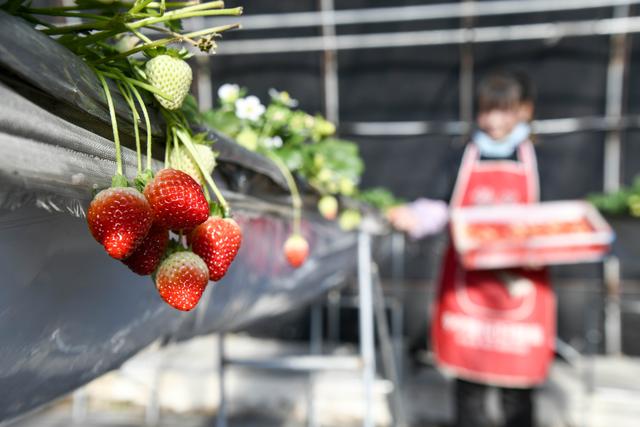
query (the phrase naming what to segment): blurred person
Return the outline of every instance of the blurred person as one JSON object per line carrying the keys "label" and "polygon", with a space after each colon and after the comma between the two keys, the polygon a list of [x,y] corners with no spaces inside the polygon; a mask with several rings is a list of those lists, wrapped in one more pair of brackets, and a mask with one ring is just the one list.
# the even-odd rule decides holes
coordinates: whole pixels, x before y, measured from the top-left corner
{"label": "blurred person", "polygon": [[[533,389],[545,380],[552,360],[555,337],[555,301],[546,268],[517,268],[502,270],[465,270],[458,260],[455,249],[450,242],[443,261],[431,330],[433,347],[438,366],[455,377],[456,427],[481,427],[493,425],[487,413],[486,396],[490,386],[499,388],[505,427],[529,427],[534,425]],[[533,92],[527,76],[501,72],[488,75],[479,83],[477,93],[477,130],[465,148],[457,173],[449,204],[450,208],[480,205],[497,205],[515,203],[535,203],[539,201],[537,164],[529,125],[534,113]],[[448,208],[442,201],[420,199],[389,211],[389,219],[398,228],[417,238],[438,232],[448,224]]]}

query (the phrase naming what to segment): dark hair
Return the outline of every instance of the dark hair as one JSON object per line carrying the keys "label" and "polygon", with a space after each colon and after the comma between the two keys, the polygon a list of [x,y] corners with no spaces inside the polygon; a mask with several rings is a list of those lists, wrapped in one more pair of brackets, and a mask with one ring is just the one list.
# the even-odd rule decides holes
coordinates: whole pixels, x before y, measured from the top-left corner
{"label": "dark hair", "polygon": [[491,73],[483,78],[478,85],[477,93],[478,111],[483,112],[494,110],[503,110],[515,108],[524,100],[525,89],[515,74],[501,71]]}

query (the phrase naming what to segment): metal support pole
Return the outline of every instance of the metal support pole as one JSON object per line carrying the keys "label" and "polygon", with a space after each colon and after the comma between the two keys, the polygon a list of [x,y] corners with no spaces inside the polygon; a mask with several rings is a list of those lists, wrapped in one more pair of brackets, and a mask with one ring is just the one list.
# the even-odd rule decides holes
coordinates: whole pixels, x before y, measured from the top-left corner
{"label": "metal support pole", "polygon": [[402,293],[400,298],[396,298],[396,301],[392,301],[391,308],[391,313],[392,319],[391,324],[393,348],[394,346],[395,363],[397,371],[397,382],[400,387],[404,381],[404,356],[405,352],[404,335],[404,303],[402,299]]}
{"label": "metal support pole", "polygon": [[227,427],[227,416],[225,384],[225,371],[226,367],[224,342],[225,336],[223,332],[218,335],[218,375],[219,397],[219,404],[217,418],[216,427]]}
{"label": "metal support pole", "polygon": [[198,105],[201,111],[205,111],[210,110],[213,106],[213,91],[210,72],[210,56],[206,55],[196,56],[197,70],[197,78],[196,82],[197,86],[197,97]]}
{"label": "metal support pole", "polygon": [[[322,324],[322,305],[318,302],[313,304],[311,308],[310,331],[310,354],[318,355],[322,353],[322,335],[323,331]],[[315,405],[314,393],[315,373],[310,371],[308,375],[307,392],[307,427],[317,427],[317,417]]]}
{"label": "metal support pole", "polygon": [[404,233],[400,233],[394,232],[391,237],[392,243],[391,274],[397,303],[392,308],[392,332],[398,376],[398,383],[402,384],[404,380],[404,299],[405,258],[406,242]]}
{"label": "metal support pole", "polygon": [[375,375],[375,354],[373,312],[372,279],[371,264],[372,260],[371,251],[371,237],[366,231],[360,230],[358,237],[358,277],[359,299],[359,316],[360,350],[362,360],[364,397],[365,409],[364,407],[363,427],[374,427],[373,412],[373,391]]}
{"label": "metal support pole", "polygon": [[391,342],[385,309],[384,296],[377,268],[374,263],[372,284],[374,293],[374,299],[373,297],[378,336],[384,369],[387,376],[393,384],[393,390],[391,396],[391,404],[395,427],[407,427],[399,382],[399,377],[397,367],[397,361],[394,361],[394,350]]}
{"label": "metal support pole", "polygon": [[[474,67],[473,46],[470,42],[466,42],[460,45],[460,64],[459,87],[459,116],[461,121],[469,124],[468,129],[471,129],[471,124],[473,120],[473,107]],[[472,30],[474,20],[472,16],[464,16],[462,19],[462,27],[469,31]],[[468,10],[472,10],[473,6],[474,0],[464,0],[463,7]],[[465,133],[464,137],[465,141],[468,137]]]}
{"label": "metal support pole", "polygon": [[604,278],[606,289],[605,305],[604,310],[605,352],[608,354],[620,355],[622,351],[622,335],[621,326],[622,319],[620,306],[621,302],[620,296],[621,292],[620,273],[620,263],[618,257],[612,256],[604,260]]}
{"label": "metal support pole", "polygon": [[[615,34],[611,36],[610,49],[610,56],[607,73],[605,116],[613,118],[619,122],[622,115],[624,100],[625,72],[627,59],[626,46],[627,34]],[[620,187],[621,153],[621,133],[618,125],[608,132],[605,140],[604,167],[604,191],[617,191]],[[614,7],[614,18],[627,18],[630,11],[629,5]]]}
{"label": "metal support pole", "polygon": [[402,285],[405,277],[405,259],[406,243],[405,236],[403,233],[395,232],[391,235],[391,249],[392,253],[391,258],[391,273],[394,285]]}
{"label": "metal support pole", "polygon": [[[611,36],[610,49],[610,56],[607,74],[605,115],[617,120],[617,126],[608,132],[605,139],[604,160],[604,191],[612,192],[620,189],[621,173],[621,155],[622,149],[620,120],[623,112],[624,101],[625,77],[628,57],[627,52],[627,34],[616,34]],[[619,260],[613,256],[606,259],[604,266],[605,285],[607,292],[605,312],[606,352],[610,354],[620,354],[621,348],[620,279],[620,273]],[[614,18],[628,18],[630,11],[630,5],[622,5],[614,8]]]}
{"label": "metal support pole", "polygon": [[73,425],[84,425],[86,422],[88,411],[88,406],[86,388],[82,387],[75,391],[72,396],[71,420]]}
{"label": "metal support pole", "polygon": [[340,341],[340,323],[341,295],[341,290],[333,290],[329,291],[328,298],[328,329],[327,333],[328,335],[328,339],[331,343],[336,344]]}
{"label": "metal support pole", "polygon": [[145,408],[145,426],[157,426],[160,421],[160,398],[159,394],[161,370],[162,366],[159,366],[155,371],[153,375],[152,383],[150,386],[147,404]]}
{"label": "metal support pole", "polygon": [[334,0],[320,0],[320,7],[322,14],[322,26],[321,26],[323,42],[323,67],[324,89],[325,113],[326,118],[337,125],[339,122],[339,96],[338,63],[337,52],[335,48],[335,39],[336,33],[335,20],[331,18],[335,12],[334,4]]}

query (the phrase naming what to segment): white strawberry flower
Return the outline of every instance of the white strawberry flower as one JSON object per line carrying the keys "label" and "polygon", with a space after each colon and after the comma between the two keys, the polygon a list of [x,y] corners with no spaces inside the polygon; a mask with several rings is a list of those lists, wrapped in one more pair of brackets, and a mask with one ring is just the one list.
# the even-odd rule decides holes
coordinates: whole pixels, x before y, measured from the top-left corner
{"label": "white strawberry flower", "polygon": [[218,96],[223,103],[234,103],[239,97],[240,93],[240,89],[239,85],[235,84],[230,84],[226,83],[219,87],[218,92]]}
{"label": "white strawberry flower", "polygon": [[259,99],[255,96],[247,96],[249,97],[239,99],[235,101],[236,115],[239,118],[244,120],[257,121],[264,113],[266,109],[264,105],[262,105]]}
{"label": "white strawberry flower", "polygon": [[264,139],[263,142],[264,146],[271,149],[274,148],[278,148],[282,147],[283,143],[283,139],[279,136],[275,136],[273,137]]}

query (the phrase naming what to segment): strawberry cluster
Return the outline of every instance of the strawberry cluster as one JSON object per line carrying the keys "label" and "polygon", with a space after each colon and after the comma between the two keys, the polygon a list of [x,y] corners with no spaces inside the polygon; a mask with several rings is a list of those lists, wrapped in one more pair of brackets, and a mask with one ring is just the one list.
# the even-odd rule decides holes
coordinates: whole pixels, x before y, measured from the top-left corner
{"label": "strawberry cluster", "polygon": [[[110,256],[121,261],[134,272],[140,275],[154,275],[156,287],[163,300],[178,310],[189,311],[196,306],[210,279],[216,281],[222,279],[238,252],[242,237],[241,229],[232,218],[223,218],[218,207],[210,208],[201,186],[188,174],[179,170],[167,168],[160,171],[146,185],[142,193],[133,187],[115,186],[99,192],[92,201],[87,212],[87,222],[92,235],[105,249]],[[181,235],[177,241],[169,239],[172,231]],[[187,234],[188,249],[182,245],[183,232]]]}

